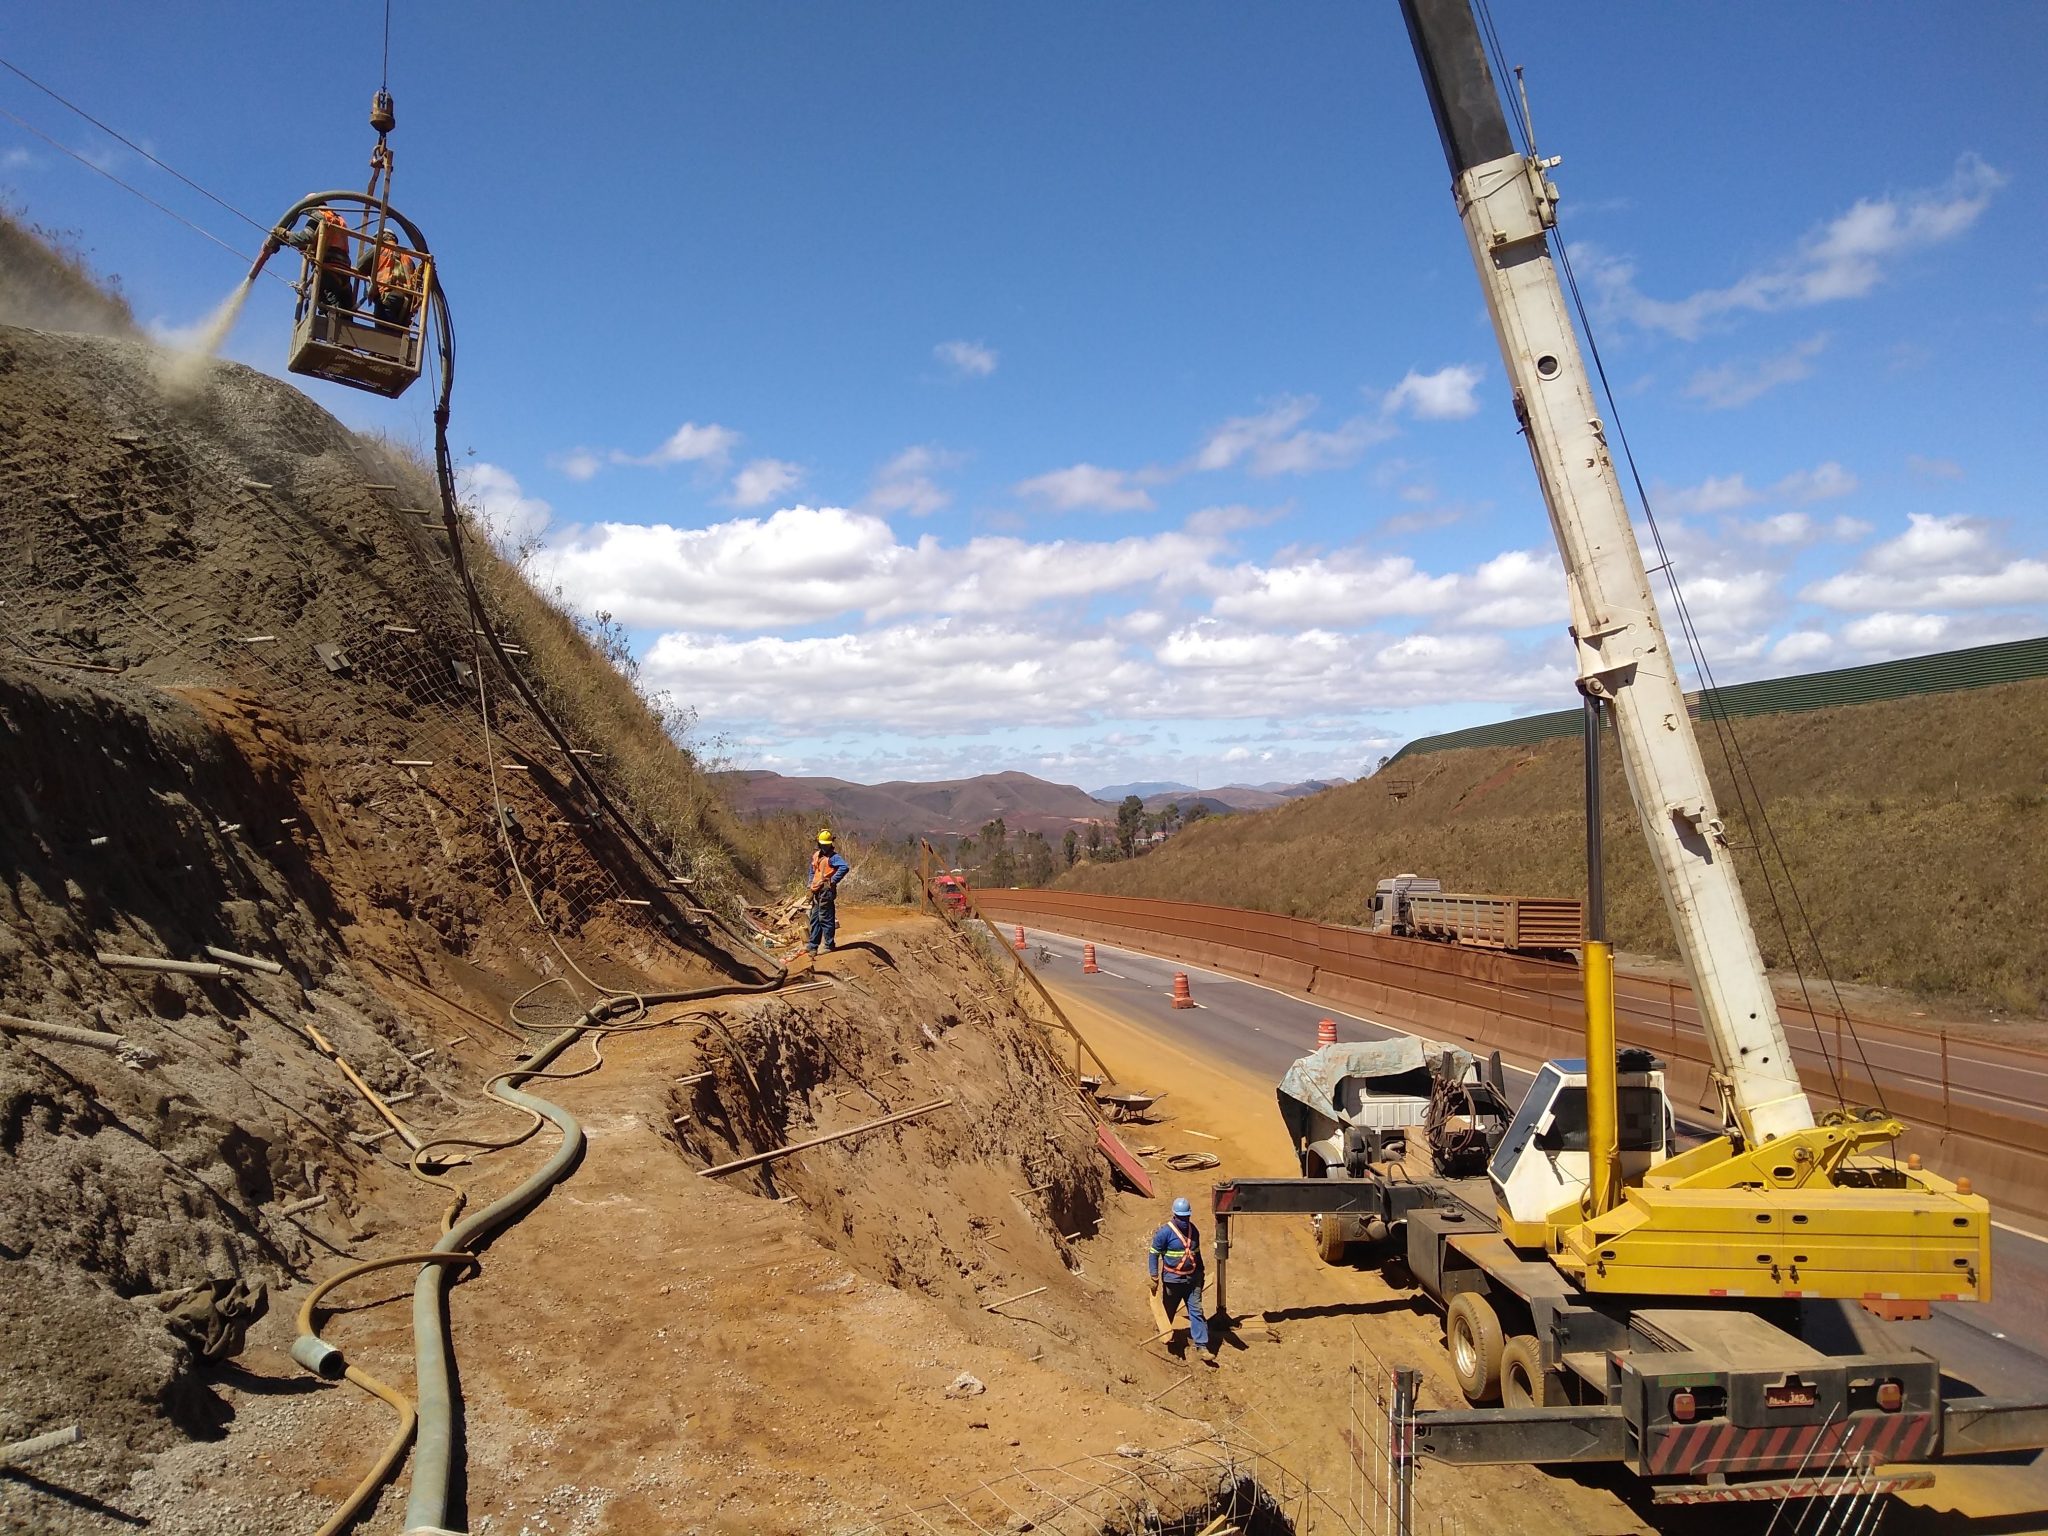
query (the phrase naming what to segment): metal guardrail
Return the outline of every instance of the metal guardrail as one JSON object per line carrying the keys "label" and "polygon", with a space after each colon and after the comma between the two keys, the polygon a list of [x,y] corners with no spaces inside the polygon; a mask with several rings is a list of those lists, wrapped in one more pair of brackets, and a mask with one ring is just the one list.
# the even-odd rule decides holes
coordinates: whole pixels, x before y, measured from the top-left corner
{"label": "metal guardrail", "polygon": [[[1046,927],[1245,976],[1439,1038],[1455,1039],[1529,1063],[1583,1053],[1583,995],[1576,965],[1386,936],[1335,924],[1206,904],[1036,889],[975,891],[976,907],[997,921]],[[2048,1054],[1858,1018],[1781,998],[1786,1028],[1810,1094],[1819,1102],[1837,1093],[1846,1104],[1882,1103],[1913,1127],[1902,1146],[1951,1176],[1965,1174],[1997,1207],[2048,1220],[2048,1095],[2029,1092],[2029,1081],[2048,1082]],[[1718,1117],[1710,1055],[1690,987],[1681,981],[1624,974],[1616,979],[1620,1043],[1649,1049],[1665,1061],[1672,1099]]]}

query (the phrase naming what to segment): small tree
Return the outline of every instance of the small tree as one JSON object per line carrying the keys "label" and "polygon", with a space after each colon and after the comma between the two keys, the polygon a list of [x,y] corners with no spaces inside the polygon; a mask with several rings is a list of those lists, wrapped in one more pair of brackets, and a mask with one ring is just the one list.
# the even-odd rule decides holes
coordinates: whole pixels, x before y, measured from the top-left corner
{"label": "small tree", "polygon": [[987,852],[985,863],[990,883],[998,887],[1006,887],[1018,882],[1016,860],[1008,842],[1006,826],[1002,818],[998,817],[983,825],[980,836],[982,845]]}
{"label": "small tree", "polygon": [[1145,814],[1142,800],[1135,794],[1128,794],[1118,808],[1116,839],[1123,856],[1127,859],[1133,855],[1137,838],[1142,830]]}
{"label": "small tree", "polygon": [[1085,841],[1086,850],[1091,861],[1101,855],[1103,844],[1102,823],[1091,820],[1088,825]]}
{"label": "small tree", "polygon": [[1162,828],[1170,833],[1177,829],[1180,823],[1182,814],[1181,808],[1178,802],[1170,802],[1166,807],[1162,816]]}
{"label": "small tree", "polygon": [[1062,841],[1061,850],[1064,868],[1070,868],[1077,862],[1079,846],[1079,836],[1076,829],[1070,827],[1066,832]]}
{"label": "small tree", "polygon": [[1021,840],[1019,883],[1028,886],[1041,886],[1050,882],[1055,872],[1055,857],[1053,848],[1041,832],[1028,831]]}

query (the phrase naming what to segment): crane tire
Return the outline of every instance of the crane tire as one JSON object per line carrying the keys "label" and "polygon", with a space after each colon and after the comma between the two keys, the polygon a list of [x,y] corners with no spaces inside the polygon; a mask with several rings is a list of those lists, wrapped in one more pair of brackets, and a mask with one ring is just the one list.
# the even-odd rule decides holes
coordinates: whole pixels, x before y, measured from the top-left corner
{"label": "crane tire", "polygon": [[1496,1311],[1483,1294],[1464,1290],[1453,1297],[1446,1311],[1446,1340],[1458,1385],[1469,1403],[1477,1407],[1494,1403],[1499,1399],[1504,1345],[1503,1329]]}
{"label": "crane tire", "polygon": [[1319,1256],[1325,1264],[1335,1266],[1344,1265],[1347,1257],[1348,1244],[1342,1237],[1343,1226],[1339,1218],[1329,1215],[1319,1215],[1313,1218]]}
{"label": "crane tire", "polygon": [[1503,1348],[1500,1381],[1500,1391],[1503,1405],[1510,1408],[1561,1406],[1565,1401],[1563,1392],[1553,1373],[1545,1369],[1540,1342],[1534,1335],[1523,1334],[1511,1338]]}

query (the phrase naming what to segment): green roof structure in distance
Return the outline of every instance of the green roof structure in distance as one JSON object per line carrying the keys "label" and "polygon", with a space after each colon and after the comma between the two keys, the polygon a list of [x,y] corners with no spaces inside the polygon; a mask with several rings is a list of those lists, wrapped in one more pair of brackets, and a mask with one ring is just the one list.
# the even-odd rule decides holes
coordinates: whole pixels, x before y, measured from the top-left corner
{"label": "green roof structure in distance", "polygon": [[[1799,712],[1917,695],[1966,690],[2048,675],[2048,637],[2038,637],[1822,672],[1737,684],[1687,695],[1688,707],[1695,718],[1710,719]],[[1435,752],[1470,748],[1531,745],[1581,733],[1582,711],[1572,709],[1532,715],[1417,739],[1403,746],[1389,762]]]}

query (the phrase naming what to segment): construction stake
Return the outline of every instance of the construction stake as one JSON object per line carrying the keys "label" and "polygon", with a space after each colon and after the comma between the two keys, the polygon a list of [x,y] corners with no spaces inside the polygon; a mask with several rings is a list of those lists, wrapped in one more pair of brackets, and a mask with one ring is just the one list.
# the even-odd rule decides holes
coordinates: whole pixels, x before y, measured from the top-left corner
{"label": "construction stake", "polygon": [[250,970],[275,975],[282,973],[283,967],[279,963],[266,959],[250,956],[209,945],[204,947],[205,952],[215,960]]}
{"label": "construction stake", "polygon": [[766,1163],[799,1151],[838,1141],[952,1105],[953,1099],[948,1097],[844,1130],[699,1170],[699,1177],[713,1177]]}
{"label": "construction stake", "polygon": [[1013,1302],[1040,1294],[1049,1289],[1049,1286],[1041,1286],[1034,1289],[984,1305],[984,1311],[992,1312]]}
{"label": "construction stake", "polygon": [[12,1466],[49,1451],[77,1443],[83,1438],[81,1428],[75,1424],[65,1428],[0,1446],[0,1466]]}
{"label": "construction stake", "polygon": [[224,977],[230,974],[228,968],[218,963],[181,961],[103,952],[96,952],[96,958],[102,965],[112,969],[124,969],[163,972],[206,977]]}

